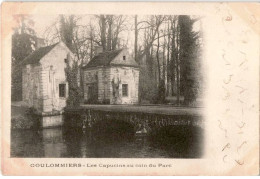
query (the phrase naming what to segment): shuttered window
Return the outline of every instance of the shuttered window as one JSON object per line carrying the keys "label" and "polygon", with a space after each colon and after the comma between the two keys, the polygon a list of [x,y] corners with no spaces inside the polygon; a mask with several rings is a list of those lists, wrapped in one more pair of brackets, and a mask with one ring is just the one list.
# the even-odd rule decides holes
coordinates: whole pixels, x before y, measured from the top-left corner
{"label": "shuttered window", "polygon": [[59,84],[59,97],[65,97],[66,93],[66,84]]}
{"label": "shuttered window", "polygon": [[122,95],[124,96],[128,96],[128,84],[122,84]]}

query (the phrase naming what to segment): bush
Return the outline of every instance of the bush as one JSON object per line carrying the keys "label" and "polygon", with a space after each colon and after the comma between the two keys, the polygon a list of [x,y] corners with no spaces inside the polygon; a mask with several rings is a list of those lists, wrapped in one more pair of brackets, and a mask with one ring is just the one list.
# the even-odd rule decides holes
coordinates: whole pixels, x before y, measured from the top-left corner
{"label": "bush", "polygon": [[66,103],[67,101],[67,107],[78,107],[80,106],[80,102],[82,98],[82,92],[80,87],[78,83],[79,72],[80,68],[78,64],[74,61],[71,67],[68,62],[65,70],[66,78],[68,82],[69,92],[69,93]]}
{"label": "bush", "polygon": [[140,97],[139,95],[140,101],[146,101],[146,100],[150,102],[151,103],[153,103],[158,100],[157,99],[158,90],[156,80],[152,77],[148,75],[147,70],[144,69],[140,70],[140,74],[139,89]]}
{"label": "bush", "polygon": [[162,80],[161,79],[159,85],[158,90],[159,88],[155,103],[163,104],[166,103],[165,96],[165,90],[166,92],[164,81]]}
{"label": "bush", "polygon": [[36,128],[40,127],[40,118],[37,114],[36,116],[36,110],[33,108],[27,108],[24,114],[19,114],[16,116],[12,116],[11,119],[11,128],[14,129],[29,129]]}

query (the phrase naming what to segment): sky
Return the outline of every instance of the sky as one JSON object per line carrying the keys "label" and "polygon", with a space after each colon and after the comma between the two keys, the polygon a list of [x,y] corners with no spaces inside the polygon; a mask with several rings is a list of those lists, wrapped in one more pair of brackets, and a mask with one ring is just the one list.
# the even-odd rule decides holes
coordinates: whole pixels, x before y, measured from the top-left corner
{"label": "sky", "polygon": [[[55,27],[52,25],[59,20],[59,15],[50,15],[52,16],[44,15],[35,15],[30,17],[32,18],[32,19],[35,23],[33,27],[34,31],[35,30],[37,37],[41,38],[45,38],[46,36],[46,32],[45,32],[48,27]],[[126,32],[122,32],[121,35],[124,39],[129,39],[127,47],[128,45],[131,51],[132,48],[134,43],[133,40],[134,39],[133,35],[134,35],[132,30],[132,32],[128,31],[124,31]],[[84,17],[79,22],[80,25],[86,25],[94,21],[92,15],[83,15]]]}
{"label": "sky", "polygon": [[41,38],[44,38],[44,32],[49,25],[50,27],[52,23],[53,24],[56,20],[57,22],[58,16],[59,15],[53,16],[55,15],[50,16],[44,15],[36,15],[32,16],[32,21],[33,19],[35,23],[34,25],[34,29],[36,33],[37,36]]}
{"label": "sky", "polygon": [[[59,15],[33,15],[35,16],[31,16],[32,20],[35,22],[33,28],[35,31],[37,36],[41,38],[45,38],[46,36],[46,30],[48,27],[52,27],[53,30],[51,31],[55,31],[54,28],[55,30],[54,24],[59,21]],[[127,38],[127,46],[130,53],[133,51],[134,45],[134,32],[132,27],[132,29],[129,27],[133,26],[134,22],[134,18],[133,16],[129,16],[129,18],[127,22],[127,25],[129,30],[125,31],[123,31],[120,35],[122,38],[126,40]],[[94,23],[96,21],[95,17],[92,16],[94,15],[82,15],[82,17],[78,24],[87,26],[90,22]],[[197,31],[200,29],[200,23],[195,23],[194,26],[194,30]],[[142,42],[142,36],[140,32],[139,37],[139,42]],[[138,15],[138,20],[140,20],[144,17],[139,17]]]}

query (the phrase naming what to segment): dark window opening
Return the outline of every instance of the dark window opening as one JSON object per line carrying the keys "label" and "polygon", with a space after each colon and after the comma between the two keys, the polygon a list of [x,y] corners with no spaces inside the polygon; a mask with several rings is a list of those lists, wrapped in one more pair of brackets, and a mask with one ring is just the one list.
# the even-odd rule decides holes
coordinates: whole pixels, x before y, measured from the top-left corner
{"label": "dark window opening", "polygon": [[65,97],[66,93],[66,84],[59,84],[59,97]]}
{"label": "dark window opening", "polygon": [[92,85],[88,86],[88,95],[90,99],[93,95],[95,91],[94,92],[94,87],[95,86]]}
{"label": "dark window opening", "polygon": [[126,60],[126,56],[123,56],[123,60]]}
{"label": "dark window opening", "polygon": [[122,84],[122,95],[124,96],[128,96],[128,84]]}

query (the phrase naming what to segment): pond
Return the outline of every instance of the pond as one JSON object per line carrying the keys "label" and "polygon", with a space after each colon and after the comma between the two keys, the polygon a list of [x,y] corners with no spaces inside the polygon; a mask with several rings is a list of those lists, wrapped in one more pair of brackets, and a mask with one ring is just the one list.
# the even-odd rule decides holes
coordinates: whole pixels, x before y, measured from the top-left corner
{"label": "pond", "polygon": [[[80,128],[70,128],[60,127],[36,130],[14,129],[11,132],[11,157],[40,158],[122,158],[199,158],[203,156],[203,130],[197,127],[183,126],[169,126],[159,130],[152,136],[135,136],[132,130],[127,131],[125,124],[103,124],[111,130],[102,130],[98,129],[98,134],[95,128],[83,130]],[[123,132],[118,129],[124,129],[124,132]]]}

